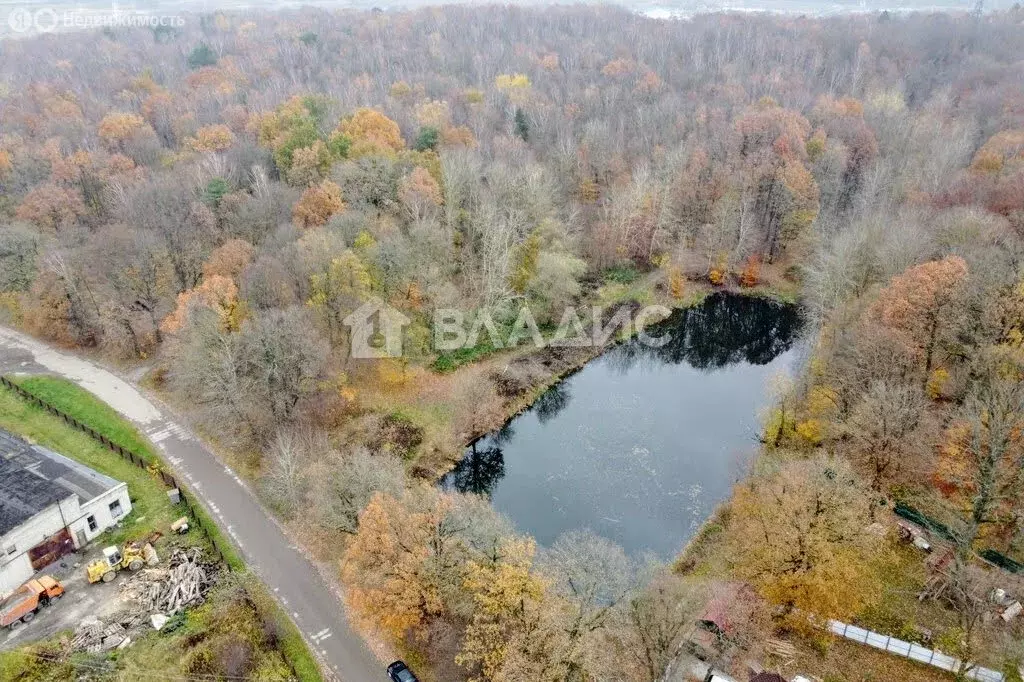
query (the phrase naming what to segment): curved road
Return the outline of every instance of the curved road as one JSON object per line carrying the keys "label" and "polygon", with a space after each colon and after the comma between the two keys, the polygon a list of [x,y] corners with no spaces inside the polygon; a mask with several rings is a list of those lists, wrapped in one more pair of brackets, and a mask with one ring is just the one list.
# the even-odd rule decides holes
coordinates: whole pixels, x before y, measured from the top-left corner
{"label": "curved road", "polygon": [[92,392],[130,420],[158,446],[173,469],[203,501],[238,547],[247,563],[271,590],[302,632],[311,648],[321,660],[321,668],[342,682],[369,682],[386,679],[383,666],[349,625],[337,592],[289,540],[239,477],[226,466],[196,437],[140,393],[134,386],[95,364],[56,350],[19,332],[0,327],[0,373],[45,373],[61,376]]}

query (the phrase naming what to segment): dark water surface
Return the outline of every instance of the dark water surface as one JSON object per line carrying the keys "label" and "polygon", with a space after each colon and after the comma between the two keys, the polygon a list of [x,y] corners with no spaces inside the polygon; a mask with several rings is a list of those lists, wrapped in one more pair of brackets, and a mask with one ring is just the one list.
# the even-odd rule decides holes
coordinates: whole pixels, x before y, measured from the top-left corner
{"label": "dark water surface", "polygon": [[630,553],[650,551],[667,558],[678,552],[742,474],[755,448],[772,376],[789,371],[795,361],[800,319],[795,308],[763,299],[716,293],[698,307],[676,312],[655,335],[667,330],[672,340],[661,348],[648,348],[635,339],[614,348],[544,394],[529,410],[469,447],[459,465],[442,480],[443,487],[489,495],[495,507],[542,544],[550,544],[561,532],[587,527],[619,543]]}

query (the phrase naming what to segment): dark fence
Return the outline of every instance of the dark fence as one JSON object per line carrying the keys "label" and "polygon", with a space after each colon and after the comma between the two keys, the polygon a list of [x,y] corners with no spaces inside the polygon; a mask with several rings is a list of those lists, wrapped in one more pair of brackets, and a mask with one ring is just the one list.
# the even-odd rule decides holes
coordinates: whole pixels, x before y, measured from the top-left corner
{"label": "dark fence", "polygon": [[[904,502],[897,502],[893,510],[895,514],[920,526],[940,537],[954,543],[957,541],[954,532],[944,524],[930,517]],[[1024,565],[994,549],[989,548],[978,551],[977,555],[982,559],[1006,571],[1017,574],[1024,573]]]}
{"label": "dark fence", "polygon": [[191,493],[187,493],[178,483],[174,476],[160,467],[161,462],[157,460],[151,461],[111,440],[94,429],[34,395],[6,377],[0,375],[0,384],[14,392],[27,401],[59,418],[67,425],[86,434],[137,467],[157,474],[163,483],[170,489],[178,488],[181,501],[187,509],[195,527],[199,528],[212,547],[215,558],[232,570],[231,563],[226,560],[224,552],[221,546],[222,540],[214,529],[209,528],[203,521],[203,513],[197,512],[195,504],[191,498]]}
{"label": "dark fence", "polygon": [[952,531],[944,524],[936,520],[929,517],[908,504],[901,502],[896,502],[893,510],[895,514],[918,525],[935,534],[951,542],[956,542],[956,538]]}
{"label": "dark fence", "polygon": [[[67,425],[88,435],[108,449],[139,468],[157,474],[161,481],[170,489],[176,488],[179,492],[180,500],[188,510],[191,520],[209,542],[212,549],[213,557],[230,571],[236,570],[228,559],[222,546],[225,541],[212,521],[204,521],[206,514],[205,509],[192,499],[192,494],[180,485],[172,474],[162,468],[162,462],[158,457],[147,458],[124,447],[35,395],[0,374],[0,385],[8,388],[27,401],[62,420]],[[283,657],[290,670],[293,679],[299,679],[294,663],[287,655]],[[249,603],[259,614],[264,611],[250,596]],[[229,553],[235,554],[232,548]]]}

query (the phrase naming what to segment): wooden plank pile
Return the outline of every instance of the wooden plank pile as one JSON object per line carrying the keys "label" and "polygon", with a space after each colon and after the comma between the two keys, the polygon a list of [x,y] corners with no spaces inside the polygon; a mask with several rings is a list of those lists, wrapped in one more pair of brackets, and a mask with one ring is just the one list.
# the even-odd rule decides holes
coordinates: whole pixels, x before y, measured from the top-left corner
{"label": "wooden plank pile", "polygon": [[68,645],[72,652],[83,651],[93,653],[108,651],[123,644],[128,637],[129,632],[139,628],[143,621],[143,615],[127,615],[119,620],[104,622],[94,617],[82,621],[76,629]]}

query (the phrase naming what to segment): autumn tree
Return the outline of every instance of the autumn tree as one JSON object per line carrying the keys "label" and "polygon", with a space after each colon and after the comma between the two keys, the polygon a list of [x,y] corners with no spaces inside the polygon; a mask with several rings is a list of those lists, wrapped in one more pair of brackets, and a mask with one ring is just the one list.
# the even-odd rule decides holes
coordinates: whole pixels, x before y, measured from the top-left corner
{"label": "autumn tree", "polygon": [[163,331],[170,334],[178,333],[186,324],[195,307],[207,308],[215,313],[222,329],[229,331],[238,329],[243,311],[239,308],[238,288],[230,278],[220,275],[214,275],[205,279],[198,287],[178,294],[175,309],[162,322],[160,326]]}
{"label": "autumn tree", "polygon": [[234,135],[229,127],[223,124],[217,124],[203,127],[196,131],[195,136],[185,139],[185,144],[194,151],[207,153],[222,152],[230,148],[234,141]]}
{"label": "autumn tree", "polygon": [[128,155],[128,142],[137,136],[152,135],[153,131],[143,117],[136,114],[123,112],[112,112],[104,117],[100,122],[97,129],[98,136],[112,149]]}
{"label": "autumn tree", "polygon": [[324,180],[320,184],[309,187],[304,193],[293,209],[293,220],[298,227],[309,228],[322,226],[334,215],[344,210],[345,204],[342,198],[341,187],[329,180]]}
{"label": "autumn tree", "polygon": [[217,248],[213,250],[203,266],[203,278],[207,279],[217,276],[227,277],[237,282],[241,273],[253,259],[256,252],[254,247],[248,242],[242,239],[230,239]]}
{"label": "autumn tree", "polygon": [[1014,526],[1020,517],[1019,487],[1024,481],[1024,443],[1021,438],[1021,430],[1024,425],[1024,386],[1020,369],[994,353],[980,359],[977,375],[957,421],[949,427],[942,454],[940,477],[957,490],[956,500],[961,510],[957,525],[957,542],[962,553],[969,555],[976,541],[986,529],[995,526],[1012,536]]}
{"label": "autumn tree", "polygon": [[52,183],[38,185],[26,195],[16,209],[15,216],[18,220],[34,224],[49,231],[57,231],[73,225],[88,212],[81,196],[78,192]]}
{"label": "autumn tree", "polygon": [[783,617],[793,625],[804,627],[807,617],[849,619],[873,601],[876,587],[870,567],[876,538],[865,528],[870,522],[870,497],[848,465],[837,459],[818,457],[813,459],[785,461],[777,471],[761,472],[736,488],[732,505],[731,544],[736,573],[753,584],[764,599],[783,608]]}
{"label": "autumn tree", "polygon": [[341,563],[341,575],[346,587],[346,602],[357,622],[370,631],[379,629],[397,641],[409,635],[422,634],[431,620],[443,614],[446,591],[458,586],[450,584],[452,565],[459,553],[454,529],[448,517],[452,501],[439,493],[417,502],[408,495],[398,498],[376,492],[359,517],[359,530],[346,550]]}
{"label": "autumn tree", "polygon": [[[741,153],[746,171],[744,197],[751,195],[750,208],[752,215],[750,221],[759,231],[765,260],[770,263],[791,243],[808,228],[818,212],[819,204],[819,191],[814,178],[805,166],[806,142],[811,130],[808,121],[797,113],[783,108],[769,99],[763,99],[746,111],[736,122],[736,128],[741,137]],[[738,244],[743,245],[746,216],[741,215]]]}
{"label": "autumn tree", "polygon": [[332,260],[324,272],[312,275],[310,282],[310,296],[307,304],[314,310],[328,332],[328,336],[333,345],[342,343],[344,332],[344,318],[366,301],[370,294],[372,281],[368,269],[353,251],[347,249],[343,254]]}
{"label": "autumn tree", "polygon": [[[312,168],[323,175],[325,163],[347,156],[349,140],[339,133],[326,138],[321,132],[325,122],[326,106],[321,97],[313,96],[302,97],[294,96],[272,111],[255,116],[248,127],[256,133],[258,142],[272,150],[275,163],[284,178],[305,184]],[[292,177],[291,170],[298,150],[304,150],[300,156],[302,163],[302,170]]]}
{"label": "autumn tree", "polygon": [[398,191],[399,198],[409,217],[415,226],[419,227],[436,215],[442,200],[441,192],[438,184],[426,169],[416,166],[410,173],[401,180]]}
{"label": "autumn tree", "polygon": [[499,682],[528,679],[546,682],[564,679],[570,671],[557,654],[562,634],[551,620],[554,604],[545,600],[547,583],[532,571],[536,544],[531,540],[510,540],[500,547],[496,561],[471,561],[467,564],[464,586],[472,597],[475,608],[472,622],[467,627],[462,649],[456,658],[457,662],[474,672],[473,680]]}
{"label": "autumn tree", "polygon": [[935,353],[955,327],[956,321],[953,312],[958,292],[967,275],[967,263],[958,256],[948,256],[944,259],[913,266],[894,278],[880,293],[869,313],[884,326],[923,364],[922,383],[927,382],[935,361]]}
{"label": "autumn tree", "polygon": [[286,173],[286,177],[290,185],[298,187],[309,187],[316,184],[325,176],[331,165],[333,158],[326,144],[321,140],[317,139],[308,147],[297,148],[292,152],[291,164]]}
{"label": "autumn tree", "polygon": [[361,156],[379,154],[392,154],[406,148],[398,124],[376,109],[368,108],[361,108],[340,122],[336,132],[351,140],[350,157],[357,158]]}
{"label": "autumn tree", "polygon": [[110,226],[98,232],[93,242],[89,264],[96,279],[107,283],[110,296],[108,313],[125,333],[136,358],[148,351],[151,344],[163,342],[160,323],[173,301],[174,288],[174,273],[163,242],[155,234],[131,230],[123,226]]}

